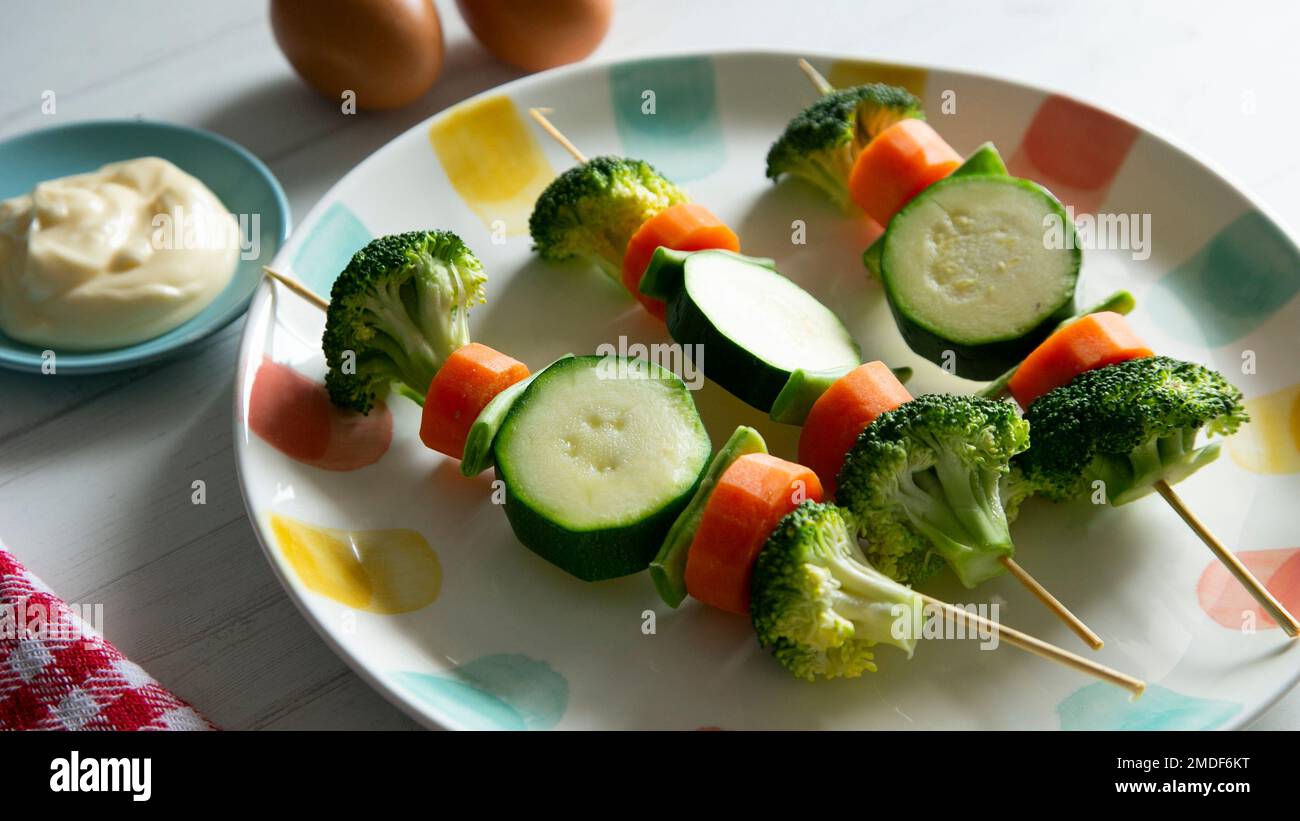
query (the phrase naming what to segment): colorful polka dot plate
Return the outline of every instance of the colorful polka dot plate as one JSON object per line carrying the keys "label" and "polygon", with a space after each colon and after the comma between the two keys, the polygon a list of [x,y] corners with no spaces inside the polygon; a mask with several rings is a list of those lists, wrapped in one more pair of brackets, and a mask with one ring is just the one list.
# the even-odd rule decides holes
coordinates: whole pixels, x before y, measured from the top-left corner
{"label": "colorful polka dot plate", "polygon": [[[645,574],[590,585],[567,576],[518,544],[494,501],[490,473],[465,480],[454,463],[419,445],[419,408],[397,395],[363,421],[332,410],[322,391],[321,314],[294,295],[263,285],[252,302],[240,355],[236,394],[237,457],[246,502],[270,563],[309,621],[367,681],[429,727],[518,729],[581,728],[1230,728],[1249,722],[1300,677],[1300,655],[1156,496],[1118,509],[1030,501],[1014,529],[1021,560],[1108,641],[1096,658],[1151,683],[1141,700],[1006,646],[985,652],[973,641],[925,641],[912,660],[883,647],[879,673],[812,685],[792,678],[758,647],[748,621],[689,602],[674,611],[661,604]],[[601,343],[666,341],[663,329],[599,272],[545,265],[531,253],[526,221],[535,195],[572,160],[525,118],[528,107],[551,106],[553,120],[586,154],[623,153],[650,160],[736,229],[749,254],[767,256],[840,315],[869,357],[916,368],[913,392],[975,389],[911,353],[898,336],[879,285],[867,278],[858,257],[873,233],[863,220],[845,216],[800,181],[770,184],[763,176],[765,151],[790,117],[813,98],[793,54],[676,57],[573,68],[528,78],[469,100],[398,137],[339,182],[310,213],[275,261],[324,295],[351,253],[373,236],[415,228],[454,229],[480,255],[490,276],[488,302],[472,314],[475,338],[539,367],[564,353],[594,351]],[[1124,215],[1132,233],[1123,248],[1086,249],[1081,303],[1123,286],[1137,295],[1133,324],[1154,348],[1220,368],[1244,389],[1254,420],[1213,464],[1180,486],[1180,493],[1288,605],[1300,608],[1300,538],[1292,505],[1300,488],[1300,364],[1293,331],[1300,318],[1300,254],[1285,232],[1242,192],[1202,163],[1138,126],[1067,97],[978,75],[825,58],[812,61],[837,85],[885,79],[923,94],[930,122],[962,153],[993,140],[1015,173],[1045,183],[1080,215]],[[1001,620],[1076,650],[1072,635],[1008,578],[965,592],[950,578],[926,587],[931,594],[964,603],[997,603]],[[716,445],[739,423],[758,427],[776,454],[793,457],[797,435],[707,383],[695,397]]]}

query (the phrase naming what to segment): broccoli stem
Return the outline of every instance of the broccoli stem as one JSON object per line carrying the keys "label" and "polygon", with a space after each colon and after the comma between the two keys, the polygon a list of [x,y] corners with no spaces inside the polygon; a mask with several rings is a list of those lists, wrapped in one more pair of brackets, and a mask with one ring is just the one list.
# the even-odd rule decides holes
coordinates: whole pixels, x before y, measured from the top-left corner
{"label": "broccoli stem", "polygon": [[[880,643],[893,645],[907,652],[910,658],[915,648],[915,636],[895,638],[892,625],[900,618],[915,619],[922,607],[921,597],[910,588],[900,584],[873,570],[867,565],[837,555],[827,562],[832,575],[841,585],[832,598],[834,610],[842,616],[854,622],[856,636]],[[895,608],[902,608],[904,612],[898,613]],[[855,544],[852,552],[858,552]]]}
{"label": "broccoli stem", "polygon": [[958,457],[942,455],[933,468],[914,473],[900,481],[901,498],[908,517],[934,545],[966,587],[972,587],[1003,572],[1001,558],[1015,554],[997,489],[998,475],[962,464]]}
{"label": "broccoli stem", "polygon": [[1171,485],[1175,484],[1216,459],[1219,453],[1219,442],[1213,442],[1199,448],[1195,447],[1198,430],[1194,428],[1184,428],[1161,437],[1156,437],[1123,455],[1098,455],[1088,467],[1086,476],[1089,481],[1099,480],[1103,482],[1108,503],[1117,506],[1132,502],[1153,492],[1156,482],[1163,480]]}
{"label": "broccoli stem", "polygon": [[402,381],[411,386],[428,386],[437,371],[440,361],[422,335],[419,327],[406,311],[400,298],[392,293],[393,289],[385,288],[385,292],[365,304],[364,309],[372,315],[376,331],[387,338],[375,337],[373,344],[389,356],[401,375]]}

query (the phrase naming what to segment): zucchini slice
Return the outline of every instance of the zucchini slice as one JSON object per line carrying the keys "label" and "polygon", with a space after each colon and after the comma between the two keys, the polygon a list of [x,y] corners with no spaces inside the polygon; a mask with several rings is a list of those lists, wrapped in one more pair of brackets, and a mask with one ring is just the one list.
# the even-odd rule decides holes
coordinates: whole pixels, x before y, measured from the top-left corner
{"label": "zucchini slice", "polygon": [[881,259],[882,278],[891,310],[905,340],[916,354],[943,366],[950,358],[959,377],[990,380],[1029,353],[1062,320],[1072,314],[1081,255],[1077,242],[1067,241],[1059,249],[1047,241],[1050,224],[1059,219],[1060,237],[1073,238],[1074,227],[1066,211],[1051,193],[1036,183],[1003,175],[973,174],[946,178],[927,188],[894,216],[885,235]]}
{"label": "zucchini slice", "polygon": [[688,555],[707,502],[718,481],[732,463],[741,456],[750,453],[767,453],[766,443],[758,431],[746,426],[739,426],[710,462],[693,496],[671,527],[658,553],[650,565],[650,575],[660,597],[671,607],[677,608],[686,596],[685,571]]}
{"label": "zucchini slice", "polygon": [[[992,142],[985,142],[964,160],[962,164],[950,174],[948,178],[975,174],[1010,175],[1000,154]],[[863,262],[870,276],[879,279],[881,275],[880,261],[884,238],[883,234],[863,252]]]}
{"label": "zucchini slice", "polygon": [[540,373],[513,403],[493,446],[497,477],[505,483],[505,511],[517,538],[538,555],[580,579],[595,582],[644,570],[661,546],[666,533],[693,493],[711,453],[711,444],[687,388],[674,373],[644,360],[612,356],[581,356],[560,360]]}
{"label": "zucchini slice", "polygon": [[[476,418],[469,431],[460,466],[461,474],[468,477],[476,476],[493,465],[492,445],[498,432],[515,400],[542,371],[540,371],[506,388],[489,402]],[[561,359],[571,358],[573,354],[564,354]]]}
{"label": "zucchini slice", "polygon": [[796,284],[777,272],[769,260],[759,260],[724,251],[673,252],[662,248],[655,252],[641,285],[642,293],[667,301],[667,326],[675,342],[703,352],[703,363],[695,363],[706,376],[748,404],[767,413],[794,371],[845,371],[861,363],[858,346],[833,312]]}

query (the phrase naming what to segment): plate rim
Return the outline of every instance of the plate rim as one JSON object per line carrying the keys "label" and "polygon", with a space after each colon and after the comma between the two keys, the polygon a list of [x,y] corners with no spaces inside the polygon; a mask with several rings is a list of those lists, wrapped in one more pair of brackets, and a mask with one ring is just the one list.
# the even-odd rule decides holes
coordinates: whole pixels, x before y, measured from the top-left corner
{"label": "plate rim", "polygon": [[[169,121],[143,118],[118,117],[85,119],[25,131],[0,140],[0,149],[17,142],[36,139],[53,133],[83,130],[90,131],[107,127],[124,127],[184,133],[207,141],[229,151],[250,166],[267,185],[280,216],[281,227],[276,237],[275,256],[279,255],[292,233],[292,213],[287,196],[279,180],[266,164],[249,149],[230,138],[210,130]],[[227,311],[205,325],[194,328],[191,334],[148,353],[135,351],[139,347],[153,341],[156,337],[123,347],[99,351],[70,351],[69,354],[111,357],[109,361],[85,363],[59,361],[58,372],[64,375],[84,375],[110,373],[155,363],[196,351],[246,313],[259,287],[259,283]],[[0,348],[0,368],[21,373],[41,373],[42,363],[39,354],[32,355]],[[177,328],[182,328],[196,318],[191,318]]]}
{"label": "plate rim", "polygon": [[[647,61],[698,58],[708,59],[785,58],[792,60],[875,62],[887,66],[964,76],[983,81],[992,81],[1043,95],[1058,96],[1093,108],[1128,123],[1183,157],[1193,161],[1220,180],[1277,227],[1300,257],[1298,236],[1276,212],[1233,175],[1129,111],[1095,102],[1087,97],[1000,74],[939,63],[917,63],[880,56],[851,55],[820,49],[741,48],[695,49],[656,51],[575,63],[515,78],[457,101],[397,133],[333,182],[305,214],[300,225],[311,225],[332,203],[331,195],[354,176],[363,172],[379,155],[412,132],[425,131],[441,119],[488,96],[512,95],[520,90],[558,78],[605,71],[614,66]],[[242,380],[254,342],[249,318],[267,302],[272,308],[277,297],[271,283],[263,279],[251,295],[237,353],[233,410],[236,473],[245,512],[267,562],[290,600],[321,639],[350,669],[400,711],[427,729],[467,729],[442,711],[391,684],[340,643],[310,609],[277,560],[270,536],[251,505],[244,462],[248,445],[244,440]],[[1244,708],[1216,729],[1235,730],[1248,726],[1300,683],[1300,664],[1289,677],[1285,677],[1251,708]],[[290,237],[279,246],[271,265],[279,265]]]}

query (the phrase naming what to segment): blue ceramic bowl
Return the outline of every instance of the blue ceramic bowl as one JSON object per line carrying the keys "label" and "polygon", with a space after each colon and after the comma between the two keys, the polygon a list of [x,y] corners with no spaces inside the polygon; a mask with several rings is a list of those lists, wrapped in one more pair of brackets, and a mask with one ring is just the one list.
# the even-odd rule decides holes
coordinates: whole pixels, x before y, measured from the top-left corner
{"label": "blue ceramic bowl", "polygon": [[[134,345],[102,351],[57,351],[57,373],[62,374],[102,372],[137,366],[185,352],[243,314],[262,276],[260,267],[272,259],[290,231],[289,208],[281,186],[264,164],[240,145],[210,132],[166,123],[129,120],[83,122],[36,131],[0,142],[0,200],[29,192],[40,181],[95,170],[107,163],[145,156],[163,157],[205,183],[234,215],[259,215],[259,255],[254,259],[241,259],[233,278],[215,300],[190,320],[166,333]],[[0,336],[0,367],[39,372],[42,364],[41,349]]]}

